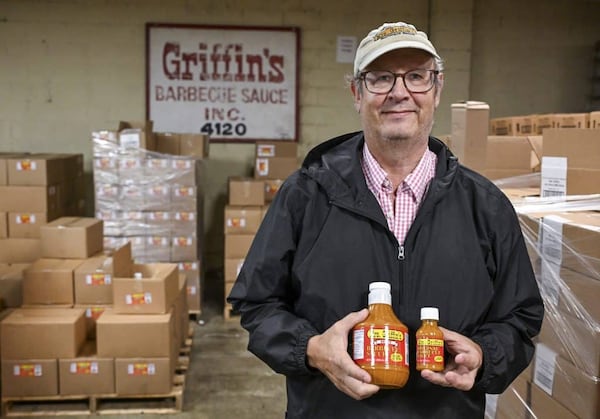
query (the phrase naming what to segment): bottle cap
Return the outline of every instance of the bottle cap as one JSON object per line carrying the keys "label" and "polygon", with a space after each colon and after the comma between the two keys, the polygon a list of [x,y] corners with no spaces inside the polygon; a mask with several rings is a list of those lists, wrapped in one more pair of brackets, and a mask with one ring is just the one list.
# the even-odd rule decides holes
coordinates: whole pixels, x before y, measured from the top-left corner
{"label": "bottle cap", "polygon": [[382,303],[391,305],[391,285],[386,282],[373,282],[369,284],[369,290],[368,303],[369,305],[373,304]]}
{"label": "bottle cap", "polygon": [[439,311],[437,307],[423,307],[422,309],[421,307],[421,312],[420,316],[421,320],[439,320]]}

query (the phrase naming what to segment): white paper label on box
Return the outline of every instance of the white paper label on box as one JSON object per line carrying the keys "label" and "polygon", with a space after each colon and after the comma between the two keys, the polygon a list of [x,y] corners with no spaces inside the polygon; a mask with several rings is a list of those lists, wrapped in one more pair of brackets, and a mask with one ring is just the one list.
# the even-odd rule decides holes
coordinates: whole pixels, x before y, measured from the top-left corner
{"label": "white paper label on box", "polygon": [[196,286],[188,286],[187,289],[187,294],[190,295],[196,295],[197,293],[197,291]]}
{"label": "white paper label on box", "polygon": [[33,171],[37,170],[37,164],[35,161],[27,160],[23,160],[21,161],[17,161],[16,166],[17,171]]}
{"label": "white paper label on box", "polygon": [[559,216],[550,215],[542,218],[542,230],[539,239],[541,243],[539,247],[543,258],[551,261],[557,264],[562,264],[563,225],[567,220]]}
{"label": "white paper label on box", "polygon": [[43,375],[43,368],[41,364],[20,364],[13,367],[13,375],[17,377],[28,377],[32,376],[39,377]]}
{"label": "white paper label on box", "polygon": [[183,170],[192,168],[192,162],[193,161],[189,160],[174,159],[173,161],[172,159],[172,168],[177,169],[183,169]]}
{"label": "white paper label on box", "polygon": [[534,383],[536,384],[549,395],[552,396],[553,383],[556,366],[556,360],[557,354],[545,345],[538,343],[536,347],[534,375]]}
{"label": "white paper label on box", "polygon": [[172,245],[175,247],[187,247],[192,245],[193,243],[193,238],[191,237],[175,237],[174,239],[173,237]]}
{"label": "white paper label on box", "polygon": [[16,223],[19,224],[35,224],[36,222],[36,218],[35,214],[17,214],[16,219]]}
{"label": "white paper label on box", "polygon": [[266,158],[257,158],[256,161],[255,169],[257,172],[259,176],[267,176],[269,173],[269,160]]}
{"label": "white paper label on box", "polygon": [[246,226],[246,219],[244,218],[239,218],[235,217],[237,218],[228,218],[227,221],[227,226],[230,228],[245,228]]}
{"label": "white paper label on box", "polygon": [[120,145],[124,148],[140,148],[141,146],[141,137],[139,133],[121,133],[119,137]]}
{"label": "white paper label on box", "polygon": [[134,305],[151,304],[152,302],[152,295],[149,291],[144,293],[128,294],[125,295],[125,301],[126,305]]}
{"label": "white paper label on box", "polygon": [[567,193],[567,169],[568,163],[566,157],[542,157],[541,182],[541,197],[565,196]]}
{"label": "white paper label on box", "polygon": [[178,221],[194,221],[195,219],[195,213],[191,212],[176,212],[175,215],[175,219]]}
{"label": "white paper label on box", "polygon": [[267,144],[261,144],[257,146],[257,156],[260,157],[274,157],[275,155],[275,146],[271,144],[265,145]]}

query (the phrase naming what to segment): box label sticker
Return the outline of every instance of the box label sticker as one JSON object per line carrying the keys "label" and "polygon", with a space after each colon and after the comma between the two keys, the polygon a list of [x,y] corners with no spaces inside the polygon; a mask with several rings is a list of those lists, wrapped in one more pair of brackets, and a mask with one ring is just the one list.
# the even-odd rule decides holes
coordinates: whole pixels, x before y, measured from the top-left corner
{"label": "box label sticker", "polygon": [[550,197],[565,196],[567,193],[567,157],[542,157],[541,184],[541,197]]}
{"label": "box label sticker", "polygon": [[536,355],[534,373],[534,383],[536,384],[549,395],[552,396],[553,383],[556,366],[556,360],[557,354],[549,348],[543,344],[536,344]]}

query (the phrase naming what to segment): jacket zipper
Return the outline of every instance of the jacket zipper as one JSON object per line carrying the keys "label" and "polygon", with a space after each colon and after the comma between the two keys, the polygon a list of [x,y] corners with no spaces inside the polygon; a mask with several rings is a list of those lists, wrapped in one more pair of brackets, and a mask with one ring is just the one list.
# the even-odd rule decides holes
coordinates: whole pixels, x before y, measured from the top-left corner
{"label": "jacket zipper", "polygon": [[405,256],[404,250],[404,246],[402,245],[401,244],[398,248],[398,260],[404,260]]}

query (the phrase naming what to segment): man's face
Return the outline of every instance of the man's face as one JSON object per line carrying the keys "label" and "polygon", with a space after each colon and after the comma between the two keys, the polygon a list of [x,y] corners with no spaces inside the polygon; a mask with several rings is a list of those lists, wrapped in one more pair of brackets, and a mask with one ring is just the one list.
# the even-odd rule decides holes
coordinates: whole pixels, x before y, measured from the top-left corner
{"label": "man's face", "polygon": [[[360,114],[361,123],[367,139],[372,141],[409,140],[422,141],[426,142],[433,125],[434,112],[440,101],[440,95],[443,84],[443,74],[439,74],[437,85],[427,92],[421,93],[411,93],[407,89],[399,76],[392,90],[387,94],[373,94],[366,89],[363,81],[359,91],[356,85],[352,87],[355,107]],[[386,53],[368,65],[367,70],[386,70],[395,73],[403,73],[416,69],[434,69],[434,59],[427,52],[416,49],[400,49]]]}

